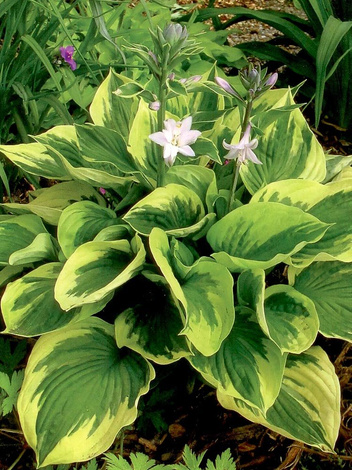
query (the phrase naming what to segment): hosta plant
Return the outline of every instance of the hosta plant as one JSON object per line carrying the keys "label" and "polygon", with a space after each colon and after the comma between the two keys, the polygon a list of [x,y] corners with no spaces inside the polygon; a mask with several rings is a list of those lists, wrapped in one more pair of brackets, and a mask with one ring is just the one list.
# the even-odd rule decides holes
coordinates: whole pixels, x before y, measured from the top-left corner
{"label": "hosta plant", "polygon": [[221,404],[288,437],[332,453],[338,433],[340,418],[340,394],[338,378],[325,351],[314,343],[318,334],[351,341],[352,230],[347,215],[351,209],[352,181],[347,159],[326,157],[294,101],[295,89],[272,89],[276,76],[251,68],[241,73],[242,88],[234,90],[214,65],[200,77],[182,77],[180,64],[199,50],[184,28],[176,25],[152,31],[154,50],[128,44],[148,66],[151,73],[142,84],[112,70],[98,90],[89,110],[93,124],[59,126],[35,137],[33,143],[0,147],[6,157],[27,172],[58,182],[54,186],[30,192],[28,204],[3,203],[0,218],[0,283],[6,287],[1,302],[5,334],[38,338],[29,358],[18,402],[19,417],[27,443],[35,450],[38,466],[88,460],[109,448],[120,429],[136,420],[139,398],[147,393],[155,376],[154,364],[165,365],[185,360],[216,390]]}

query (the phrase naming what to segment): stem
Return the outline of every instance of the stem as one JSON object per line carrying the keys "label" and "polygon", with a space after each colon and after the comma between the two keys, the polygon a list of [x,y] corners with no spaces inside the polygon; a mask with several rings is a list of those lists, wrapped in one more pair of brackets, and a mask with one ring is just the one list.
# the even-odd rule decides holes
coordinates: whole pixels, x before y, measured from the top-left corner
{"label": "stem", "polygon": [[9,468],[8,466],[8,470],[13,470],[22,457],[26,451],[28,449],[24,448],[26,449],[23,449],[21,453],[18,457],[12,464],[12,466],[11,464]]}
{"label": "stem", "polygon": [[[157,117],[158,131],[162,131],[164,123],[166,110],[166,94],[165,90],[166,86],[166,74],[164,69],[162,75],[160,79],[159,91],[159,95],[160,107],[158,111]],[[160,153],[161,153],[160,157],[158,161],[157,178],[157,187],[161,187],[164,186],[165,172],[165,162],[163,156],[163,146]]]}
{"label": "stem", "polygon": [[231,209],[232,202],[233,202],[236,190],[239,174],[240,166],[235,161],[235,169],[233,173],[233,176],[232,183],[228,200],[227,207],[227,213],[229,213]]}
{"label": "stem", "polygon": [[[235,163],[235,167],[231,186],[228,200],[227,205],[227,213],[229,213],[231,209],[232,204],[234,200],[237,186],[240,168],[241,165],[239,165]],[[241,128],[240,140],[242,139],[247,127],[249,123],[251,113],[253,104],[252,99],[249,99],[247,102],[246,109],[244,117]]]}
{"label": "stem", "polygon": [[241,133],[240,138],[241,140],[243,136],[249,123],[251,111],[252,111],[253,102],[251,98],[250,100],[247,101],[247,102],[245,114],[241,128]]}

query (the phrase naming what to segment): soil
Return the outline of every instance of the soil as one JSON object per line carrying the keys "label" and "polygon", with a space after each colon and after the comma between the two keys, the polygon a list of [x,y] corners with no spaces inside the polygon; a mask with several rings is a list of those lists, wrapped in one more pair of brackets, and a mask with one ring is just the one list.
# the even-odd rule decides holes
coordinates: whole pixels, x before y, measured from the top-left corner
{"label": "soil", "polygon": [[[238,414],[224,409],[217,402],[215,391],[202,382],[199,377],[195,377],[186,361],[180,361],[164,370],[161,366],[157,373],[157,377],[162,377],[157,385],[146,397],[142,397],[140,405],[142,412],[134,425],[125,430],[116,440],[110,451],[127,457],[134,452],[144,452],[159,463],[171,463],[181,461],[184,447],[187,443],[195,453],[207,452],[205,457],[213,460],[220,453],[229,448],[239,470],[245,469],[252,470],[328,470],[352,468],[352,345],[340,340],[332,340],[321,337],[317,341],[328,353],[335,366],[342,390],[341,410],[342,420],[339,437],[336,448],[336,455],[325,454],[298,442],[294,442],[260,425],[251,423]],[[0,421],[0,470],[14,469],[19,470],[36,468],[33,452],[24,441],[15,414],[11,414]],[[264,41],[281,35],[277,30],[254,20],[249,20],[234,25],[235,32],[230,37],[230,43],[234,45],[241,42],[257,40]],[[315,133],[326,149],[341,155],[350,153],[351,145],[343,132],[331,123],[323,121],[322,127]],[[258,9],[273,9],[302,15],[289,0],[217,0],[215,6],[241,6]],[[30,185],[25,183],[19,190],[18,199],[23,200]],[[197,0],[179,0],[179,3],[193,3],[195,8],[205,3]],[[310,120],[310,112],[308,108],[306,117]],[[283,275],[278,273],[279,278]]]}

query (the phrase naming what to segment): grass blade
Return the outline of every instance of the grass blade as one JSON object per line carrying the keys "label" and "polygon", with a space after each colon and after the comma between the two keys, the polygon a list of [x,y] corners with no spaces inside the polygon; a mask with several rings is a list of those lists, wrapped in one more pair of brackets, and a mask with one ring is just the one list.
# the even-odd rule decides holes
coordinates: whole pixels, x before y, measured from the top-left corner
{"label": "grass blade", "polygon": [[317,73],[316,86],[315,113],[315,126],[317,127],[319,123],[322,110],[323,100],[326,80],[327,68],[331,59],[342,39],[352,26],[352,21],[348,22],[343,22],[338,19],[331,16],[328,20],[324,28],[318,48],[316,62]]}
{"label": "grass blade", "polygon": [[23,37],[22,35],[22,40],[31,47],[43,64],[47,70],[54,82],[56,86],[59,91],[62,91],[62,89],[59,81],[56,75],[55,71],[53,67],[41,46],[38,43],[33,37],[28,35],[24,35]]}

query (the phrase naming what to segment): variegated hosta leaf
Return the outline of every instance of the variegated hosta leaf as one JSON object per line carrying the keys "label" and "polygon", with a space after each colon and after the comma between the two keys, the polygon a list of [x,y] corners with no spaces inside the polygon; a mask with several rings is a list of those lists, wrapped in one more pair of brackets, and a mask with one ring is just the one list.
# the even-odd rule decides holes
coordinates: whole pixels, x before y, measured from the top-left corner
{"label": "variegated hosta leaf", "polygon": [[189,348],[185,336],[180,335],[183,325],[179,310],[171,294],[166,281],[161,275],[147,275],[143,279],[140,292],[134,292],[131,301],[132,307],[126,310],[115,319],[115,334],[117,345],[121,348],[125,346],[139,353],[144,357],[160,364],[168,364],[176,361],[190,354]]}
{"label": "variegated hosta leaf", "polygon": [[317,335],[319,325],[319,321],[313,301],[306,296],[286,285],[276,285],[265,289],[265,274],[262,269],[251,270],[243,271],[238,278],[237,287],[237,297],[240,304],[248,306],[256,312],[258,322],[264,332],[271,340],[275,342],[282,352],[286,352],[299,353],[309,348],[313,343]]}
{"label": "variegated hosta leaf", "polygon": [[130,239],[134,233],[129,225],[125,224],[117,224],[119,225],[114,225],[103,228],[94,238],[94,241],[114,241],[124,239]]}
{"label": "variegated hosta leaf", "polygon": [[94,123],[95,124],[109,128],[118,132],[125,138],[129,135],[131,119],[136,111],[138,100],[134,98],[128,99],[122,98],[113,93],[117,88],[125,83],[131,81],[127,77],[117,74],[114,71],[110,70],[109,74],[99,87],[95,95],[90,108],[90,114]]}
{"label": "variegated hosta leaf", "polygon": [[135,251],[136,255],[132,252],[130,244],[127,240],[110,241],[96,241],[88,242],[78,247],[65,264],[58,278],[55,288],[55,297],[62,309],[66,310],[102,300],[117,288],[129,280],[141,270],[144,262],[146,253],[141,240],[137,237]]}
{"label": "variegated hosta leaf", "polygon": [[327,337],[336,337],[352,342],[352,263],[337,262],[320,262],[314,263],[309,266],[295,275],[297,269],[289,267],[289,279],[294,288],[308,297],[314,302],[320,321],[320,332]]}
{"label": "variegated hosta leaf", "polygon": [[142,98],[139,102],[138,109],[131,126],[128,143],[129,147],[128,147],[136,166],[143,174],[152,179],[156,180],[158,160],[162,158],[162,151],[161,147],[154,143],[149,139],[149,135],[157,131],[157,120],[156,113],[150,110],[146,102]]}
{"label": "variegated hosta leaf", "polygon": [[13,334],[28,337],[40,335],[60,328],[70,323],[92,315],[103,309],[105,305],[110,299],[93,305],[88,305],[81,308],[74,309],[67,313],[62,310],[54,297],[54,287],[58,276],[63,266],[61,263],[50,263],[41,266],[13,282],[8,284],[1,300],[1,308],[6,327],[5,333]]}
{"label": "variegated hosta leaf", "polygon": [[279,392],[286,360],[286,354],[282,354],[280,350],[261,330],[257,322],[253,311],[245,307],[236,308],[236,321],[230,334],[223,342],[218,352],[210,357],[206,357],[197,352],[188,358],[193,367],[200,372],[205,379],[222,393],[242,400],[265,413],[274,402]]}
{"label": "variegated hosta leaf", "polygon": [[291,179],[271,183],[256,192],[249,203],[268,202],[278,202],[285,205],[298,207],[303,210],[306,211],[316,203],[326,196],[330,192],[328,186],[314,181],[307,180]]}
{"label": "variegated hosta leaf", "polygon": [[336,155],[331,155],[327,154],[326,157],[326,162],[327,172],[325,180],[322,182],[329,182],[335,177],[339,178],[340,173],[345,169],[349,171],[352,160],[352,155],[348,156]]}
{"label": "variegated hosta leaf", "polygon": [[266,269],[275,265],[280,262],[288,260],[292,255],[302,249],[305,245],[313,243],[322,238],[329,225],[295,207],[286,206],[282,204],[273,202],[255,203],[242,206],[232,211],[209,229],[207,239],[212,248],[217,252],[212,255],[219,263],[223,264],[233,272],[239,272],[245,269],[252,269],[259,268]]}
{"label": "variegated hosta leaf", "polygon": [[34,139],[46,146],[47,152],[53,155],[60,160],[70,178],[86,182],[94,186],[101,186],[108,188],[119,186],[133,180],[134,176],[123,176],[117,166],[109,162],[93,160],[84,157],[78,147],[78,141],[75,126],[57,126],[42,134]]}
{"label": "variegated hosta leaf", "polygon": [[282,352],[289,352],[298,354],[306,350],[312,345],[316,338],[319,327],[319,319],[313,301],[290,286],[284,285],[275,285],[266,289],[264,307],[265,322],[268,336],[278,345]]}
{"label": "variegated hosta leaf", "polygon": [[59,253],[59,246],[55,238],[48,233],[39,233],[35,238],[31,244],[26,247],[16,251],[10,255],[9,260],[9,264],[14,265],[27,264],[42,261],[57,261]]}
{"label": "variegated hosta leaf", "polygon": [[309,209],[309,213],[321,220],[332,225],[322,239],[313,245],[304,247],[300,253],[296,254],[292,257],[293,266],[304,267],[310,264],[313,260],[318,261],[331,261],[336,260],[344,262],[352,262],[352,225],[349,218],[345,215],[351,213],[352,209],[352,179],[350,180],[345,180],[327,185],[331,191],[337,191],[328,195]]}
{"label": "variegated hosta leaf", "polygon": [[170,167],[165,176],[165,184],[175,183],[176,184],[180,184],[194,191],[200,198],[203,203],[207,208],[209,212],[214,212],[213,205],[218,193],[216,182],[215,174],[211,169],[199,166],[191,165],[178,165]]}
{"label": "variegated hosta leaf", "polygon": [[28,143],[30,144],[7,145],[0,145],[0,151],[4,153],[6,157],[23,170],[28,173],[51,179],[72,179],[62,164],[62,163],[60,158],[56,155],[48,152],[45,146],[39,143]]}
{"label": "variegated hosta leaf", "polygon": [[[252,195],[259,189],[274,181],[289,179],[306,179],[316,181],[322,181],[325,177],[326,171],[325,156],[322,148],[307,123],[300,110],[295,109],[291,112],[282,113],[276,121],[272,122],[270,113],[260,115],[260,128],[263,133],[259,139],[259,146],[254,152],[263,165],[242,165],[241,170],[241,177],[247,189]],[[293,96],[288,96],[287,105],[294,104]]]}
{"label": "variegated hosta leaf", "polygon": [[352,179],[345,179],[323,185],[316,182],[295,180],[273,183],[259,191],[253,196],[251,203],[274,201],[299,207],[316,217],[323,222],[333,224],[323,238],[312,245],[302,248],[299,254],[295,254],[291,259],[295,266],[302,267],[309,265],[313,261],[330,261],[335,259],[345,262],[352,262],[352,251],[351,247],[352,235],[351,225],[345,215],[352,207]]}
{"label": "variegated hosta leaf", "polygon": [[18,250],[28,247],[34,240],[39,233],[47,233],[42,221],[38,216],[30,214],[27,215],[13,216],[0,221],[0,266],[8,265],[10,256]]}
{"label": "variegated hosta leaf", "polygon": [[111,187],[118,186],[133,179],[132,176],[125,177],[121,173],[117,166],[107,161],[90,160],[82,155],[78,145],[78,140],[75,126],[57,126],[52,129],[39,136],[34,137],[38,142],[46,146],[48,153],[60,161],[67,174],[72,179],[80,180],[95,186]]}
{"label": "variegated hosta leaf", "polygon": [[333,366],[325,352],[319,347],[313,347],[299,355],[289,355],[287,361],[280,392],[274,404],[267,412],[265,417],[260,411],[239,400],[219,392],[218,397],[220,404],[226,408],[236,411],[251,421],[261,424],[289,438],[301,441],[325,451],[333,451],[339,430],[340,420],[340,385]]}
{"label": "variegated hosta leaf", "polygon": [[22,272],[24,270],[24,266],[15,266],[7,265],[0,270],[0,287],[4,287],[5,286],[10,282],[14,280],[19,277],[19,276]]}
{"label": "variegated hosta leaf", "polygon": [[164,187],[160,187],[156,189],[132,207],[123,218],[128,223],[139,233],[145,235],[149,235],[152,229],[156,227],[163,229],[166,233],[177,236],[186,236],[192,233],[199,231],[207,221],[203,204],[198,195],[193,191],[184,186],[177,184],[170,184]]}
{"label": "variegated hosta leaf", "polygon": [[98,168],[103,164],[110,164],[116,167],[121,171],[125,173],[136,172],[136,166],[130,154],[127,149],[127,145],[123,137],[117,132],[111,129],[105,127],[94,125],[75,125],[76,129],[79,147],[82,153],[84,159],[91,163],[90,165]]}
{"label": "variegated hosta leaf", "polygon": [[69,463],[91,459],[109,448],[121,428],[133,422],[137,415],[137,407],[140,396],[148,392],[151,380],[156,376],[152,366],[141,356],[131,351],[120,350],[115,343],[113,326],[97,318],[89,318],[41,337],[34,347],[29,359],[22,388],[19,396],[18,407],[21,425],[28,444],[35,450],[39,467],[54,464]]}
{"label": "variegated hosta leaf", "polygon": [[29,197],[33,199],[28,204],[8,203],[0,205],[5,209],[14,214],[32,213],[38,215],[46,222],[53,225],[57,225],[63,209],[72,203],[84,200],[90,200],[104,207],[106,206],[105,200],[93,187],[85,183],[77,181],[70,181],[56,184],[51,187],[29,192]]}
{"label": "variegated hosta leaf", "polygon": [[76,248],[88,241],[93,240],[96,235],[104,228],[118,223],[116,215],[114,211],[110,209],[102,207],[95,203],[90,201],[80,201],[69,206],[63,211],[58,224],[58,240],[65,257],[69,258]]}
{"label": "variegated hosta leaf", "polygon": [[228,335],[231,330],[235,317],[233,293],[233,280],[228,270],[223,266],[203,258],[195,263],[190,268],[185,270],[186,274],[182,279],[178,280],[174,273],[181,271],[174,268],[174,261],[165,232],[159,229],[154,229],[151,234],[149,242],[151,251],[156,263],[170,286],[172,293],[181,303],[185,312],[184,328],[180,333],[185,335],[198,351],[207,356],[214,354],[220,347],[223,341]]}

